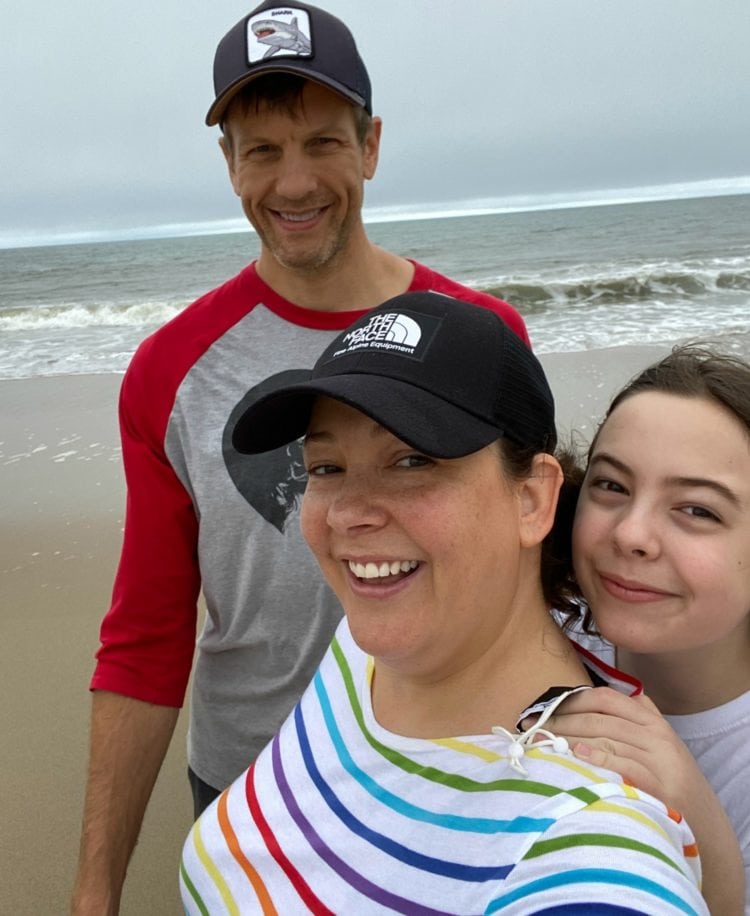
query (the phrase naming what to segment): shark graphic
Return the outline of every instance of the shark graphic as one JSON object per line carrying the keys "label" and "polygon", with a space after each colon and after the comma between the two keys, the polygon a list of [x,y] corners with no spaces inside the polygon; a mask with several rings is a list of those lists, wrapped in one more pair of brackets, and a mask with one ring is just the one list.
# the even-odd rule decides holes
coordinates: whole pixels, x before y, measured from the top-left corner
{"label": "shark graphic", "polygon": [[232,434],[237,421],[251,402],[281,382],[291,384],[309,379],[309,371],[299,370],[288,370],[264,381],[254,387],[240,400],[230,414],[223,434],[222,449],[226,469],[235,487],[252,508],[283,535],[288,525],[296,520],[307,479],[301,442],[296,441],[270,452],[256,455],[245,455],[237,452],[232,443]]}
{"label": "shark graphic", "polygon": [[263,59],[268,58],[279,52],[286,51],[301,55],[309,54],[311,50],[311,43],[309,39],[298,27],[297,17],[293,17],[290,23],[286,23],[269,20],[262,20],[252,23],[251,28],[256,39],[259,43],[269,45],[268,49],[265,53]]}

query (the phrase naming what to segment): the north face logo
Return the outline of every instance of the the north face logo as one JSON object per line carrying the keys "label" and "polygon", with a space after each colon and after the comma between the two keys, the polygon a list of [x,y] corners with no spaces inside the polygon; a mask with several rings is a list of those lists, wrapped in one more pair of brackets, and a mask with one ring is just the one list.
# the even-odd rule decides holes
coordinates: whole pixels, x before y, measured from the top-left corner
{"label": "the north face logo", "polygon": [[344,336],[343,343],[348,350],[372,343],[383,342],[390,342],[400,344],[405,347],[414,348],[418,345],[422,335],[421,327],[414,319],[406,315],[398,313],[389,313],[372,316],[365,326],[354,329]]}

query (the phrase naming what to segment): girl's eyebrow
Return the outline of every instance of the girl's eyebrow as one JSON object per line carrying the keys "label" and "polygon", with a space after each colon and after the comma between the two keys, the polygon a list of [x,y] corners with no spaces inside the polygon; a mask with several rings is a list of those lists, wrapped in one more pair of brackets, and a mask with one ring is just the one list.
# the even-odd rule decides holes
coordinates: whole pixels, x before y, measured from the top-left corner
{"label": "girl's eyebrow", "polygon": [[611,465],[616,469],[626,474],[631,473],[630,468],[624,462],[605,452],[598,452],[593,455],[589,461],[588,468],[589,469],[598,462],[603,462]]}
{"label": "girl's eyebrow", "polygon": [[[680,476],[672,476],[664,479],[664,486],[670,486],[704,488],[710,489],[722,497],[734,507],[738,509],[742,508],[742,503],[739,497],[731,488],[720,482],[711,478]],[[589,468],[600,462],[609,464],[616,469],[625,474],[633,474],[628,465],[608,453],[601,452],[594,455],[589,462]]]}
{"label": "girl's eyebrow", "polygon": [[715,480],[708,478],[682,477],[670,477],[665,481],[669,485],[688,487],[698,487],[711,489],[726,500],[733,506],[739,510],[742,506],[741,501],[737,495],[727,486]]}

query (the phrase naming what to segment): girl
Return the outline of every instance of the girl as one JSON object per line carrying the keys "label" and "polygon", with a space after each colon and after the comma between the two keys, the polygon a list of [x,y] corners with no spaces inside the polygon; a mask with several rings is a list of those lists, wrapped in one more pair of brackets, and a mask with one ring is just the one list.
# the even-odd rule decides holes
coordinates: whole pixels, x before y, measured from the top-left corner
{"label": "girl", "polygon": [[[573,528],[574,567],[578,584],[603,641],[597,653],[640,680],[651,701],[598,690],[572,698],[547,726],[568,737],[578,757],[616,770],[632,782],[682,810],[699,838],[709,899],[716,892],[711,911],[721,915],[743,911],[737,899],[736,851],[719,838],[726,835],[723,813],[715,809],[684,748],[688,748],[725,809],[741,847],[747,886],[746,913],[750,913],[750,722],[750,365],[693,345],[675,349],[671,355],[641,373],[616,396],[591,446]],[[662,721],[655,708],[662,712],[681,742]]]}

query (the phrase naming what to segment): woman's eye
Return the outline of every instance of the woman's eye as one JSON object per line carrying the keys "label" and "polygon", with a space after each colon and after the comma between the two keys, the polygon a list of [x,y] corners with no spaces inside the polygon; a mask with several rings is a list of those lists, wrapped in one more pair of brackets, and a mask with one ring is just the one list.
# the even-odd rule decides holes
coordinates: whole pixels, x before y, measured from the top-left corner
{"label": "woman's eye", "polygon": [[420,467],[426,467],[435,463],[434,460],[426,456],[419,454],[410,454],[398,460],[395,464],[399,467],[413,468]]}
{"label": "woman's eye", "polygon": [[338,466],[331,464],[321,464],[317,465],[312,465],[306,469],[309,477],[318,477],[327,476],[336,473],[341,470]]}

